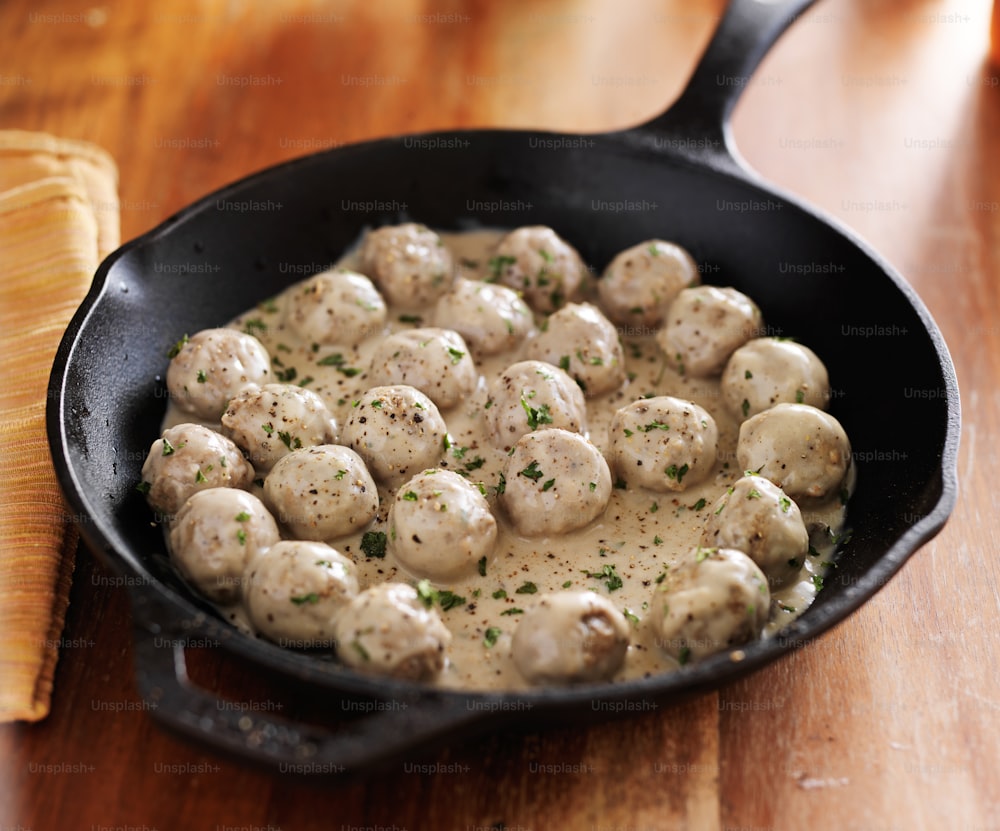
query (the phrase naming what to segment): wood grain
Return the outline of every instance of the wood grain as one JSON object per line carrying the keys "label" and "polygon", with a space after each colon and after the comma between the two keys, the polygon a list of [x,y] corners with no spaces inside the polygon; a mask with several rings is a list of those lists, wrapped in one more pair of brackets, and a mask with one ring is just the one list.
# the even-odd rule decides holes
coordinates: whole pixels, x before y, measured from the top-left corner
{"label": "wood grain", "polygon": [[[102,827],[308,829],[312,828],[709,829],[1000,829],[1000,696],[997,692],[1000,523],[991,474],[998,467],[1000,424],[1000,160],[1000,86],[984,62],[989,30],[988,0],[823,0],[797,23],[766,59],[738,107],[733,127],[743,155],[764,177],[814,203],[857,231],[908,278],[936,317],[955,359],[964,405],[960,503],[950,524],[869,603],[838,628],[780,662],[724,689],[638,716],[588,727],[503,731],[388,770],[369,781],[307,783],[294,776],[276,776],[224,759],[160,730],[141,709],[133,685],[125,588],[81,551],[51,716],[43,724],[0,728],[0,828],[58,829]],[[160,5],[9,0],[0,9],[0,123],[94,141],[113,153],[122,170],[121,209],[124,238],[138,235],[198,196],[256,169],[311,151],[376,136],[449,127],[505,125],[588,131],[625,127],[661,111],[676,96],[722,9],[722,0],[620,3],[611,0],[318,2],[256,4],[219,0]],[[211,653],[191,656],[200,682],[260,704],[286,705],[270,682]]]}

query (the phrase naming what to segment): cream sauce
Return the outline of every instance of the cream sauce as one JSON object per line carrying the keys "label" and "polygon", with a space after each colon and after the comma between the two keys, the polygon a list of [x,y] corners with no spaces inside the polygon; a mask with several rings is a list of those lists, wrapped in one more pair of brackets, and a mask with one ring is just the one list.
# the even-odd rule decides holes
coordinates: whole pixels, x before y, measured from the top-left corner
{"label": "cream sauce", "polygon": [[[466,601],[439,613],[453,635],[446,666],[437,682],[443,687],[479,690],[516,690],[530,687],[515,668],[511,655],[511,640],[522,614],[538,594],[569,589],[594,590],[610,599],[628,620],[632,636],[623,667],[612,680],[621,681],[679,669],[677,662],[658,648],[653,628],[646,619],[659,576],[682,554],[698,544],[711,504],[742,474],[735,457],[739,424],[723,408],[718,379],[697,379],[679,375],[667,364],[652,335],[638,337],[622,332],[628,379],[620,390],[587,400],[588,437],[604,453],[608,447],[608,428],[614,411],[644,395],[668,395],[692,400],[713,414],[719,428],[718,461],[707,480],[682,492],[663,494],[637,488],[614,488],[607,510],[586,528],[555,538],[526,539],[516,534],[496,502],[495,491],[507,454],[488,439],[484,414],[488,382],[524,356],[521,349],[478,360],[479,384],[461,405],[442,411],[453,446],[442,454],[439,466],[468,473],[470,481],[484,483],[498,523],[497,546],[483,576],[478,575],[436,588],[449,590]],[[278,372],[322,396],[342,426],[355,400],[372,384],[366,372],[380,337],[372,337],[353,348],[314,348],[283,323],[283,294],[242,314],[229,325],[257,336],[268,349]],[[772,595],[771,611],[763,637],[770,637],[801,614],[815,598],[814,577],[822,578],[835,549],[828,533],[817,533],[799,580]],[[453,254],[460,278],[485,279],[493,249],[504,231],[474,231],[440,235]],[[365,558],[359,533],[330,543],[357,563],[361,588],[389,580],[416,582],[389,553],[384,559]],[[838,499],[826,505],[801,509],[807,526],[842,532],[845,510]],[[435,324],[428,311],[391,307],[383,334]],[[394,494],[380,487],[380,511],[370,530],[388,531],[385,519]],[[251,629],[242,608],[221,609],[230,622],[247,631]],[[192,418],[170,407],[163,427]],[[338,351],[344,357],[340,366],[322,366],[318,362]],[[609,591],[610,580],[605,570],[620,577],[621,587]],[[337,265],[356,268],[355,251]],[[485,640],[488,630],[501,632],[489,646]],[[347,367],[364,370],[352,376],[341,371]]]}

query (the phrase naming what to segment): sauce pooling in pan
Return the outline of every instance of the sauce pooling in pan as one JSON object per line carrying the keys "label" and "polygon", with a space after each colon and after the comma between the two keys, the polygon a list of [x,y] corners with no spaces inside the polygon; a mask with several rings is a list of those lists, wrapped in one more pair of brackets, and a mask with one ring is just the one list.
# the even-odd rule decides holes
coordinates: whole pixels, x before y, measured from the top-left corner
{"label": "sauce pooling in pan", "polygon": [[547,227],[441,234],[412,223],[379,229],[329,271],[304,279],[219,328],[180,341],[167,374],[172,403],[144,467],[142,485],[154,510],[167,516],[170,555],[183,576],[237,626],[288,648],[330,651],[357,669],[479,691],[625,679],[666,672],[779,631],[812,603],[835,549],[853,476],[849,442],[837,420],[825,412],[830,386],[821,359],[802,344],[767,336],[766,312],[733,288],[701,286],[696,264],[681,247],[654,239],[620,253],[596,282],[574,249]]}

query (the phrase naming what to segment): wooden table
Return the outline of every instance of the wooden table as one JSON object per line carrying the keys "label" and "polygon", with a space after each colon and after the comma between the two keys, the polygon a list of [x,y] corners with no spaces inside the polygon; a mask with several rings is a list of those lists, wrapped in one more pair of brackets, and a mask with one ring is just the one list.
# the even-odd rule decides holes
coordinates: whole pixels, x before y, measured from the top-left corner
{"label": "wooden table", "polygon": [[[309,784],[247,768],[163,733],[139,707],[133,684],[126,591],[81,550],[51,714],[44,723],[0,728],[0,829],[447,829],[963,829],[1000,829],[1000,693],[997,689],[1000,520],[992,473],[1000,464],[1000,280],[1000,90],[986,66],[989,0],[823,0],[797,23],[761,66],[737,110],[734,127],[743,154],[762,175],[812,201],[857,230],[906,275],[936,316],[956,362],[964,403],[961,500],[950,524],[863,609],[826,636],[750,678],[681,705],[586,729],[507,732],[442,751],[420,768],[398,766],[367,782]],[[251,3],[215,0],[144,4],[8,0],[0,9],[0,122],[90,140],[106,147],[120,164],[122,233],[129,239],[211,189],[272,163],[317,149],[392,133],[461,126],[528,126],[587,131],[625,127],[657,113],[676,95],[716,21],[723,0],[521,0],[419,0]],[[265,701],[267,683],[211,654],[196,661],[201,682]]]}

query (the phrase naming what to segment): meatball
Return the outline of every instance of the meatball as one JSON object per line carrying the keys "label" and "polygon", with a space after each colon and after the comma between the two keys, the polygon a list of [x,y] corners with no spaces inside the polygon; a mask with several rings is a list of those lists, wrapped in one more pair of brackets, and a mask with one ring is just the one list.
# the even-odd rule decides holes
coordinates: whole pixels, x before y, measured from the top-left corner
{"label": "meatball", "polygon": [[458,404],[475,389],[478,379],[478,372],[465,342],[457,332],[438,328],[419,328],[399,332],[384,339],[374,352],[371,363],[370,379],[377,385],[405,384],[421,390],[442,410]]}
{"label": "meatball", "polygon": [[264,346],[253,336],[229,328],[218,328],[199,331],[183,343],[168,365],[166,380],[168,391],[175,404],[182,410],[207,420],[217,420],[225,410],[229,400],[246,387],[266,383],[270,377],[270,357]]}
{"label": "meatball", "polygon": [[394,581],[376,585],[362,592],[350,602],[337,619],[336,628],[339,656],[345,664],[365,671],[407,680],[430,680],[439,674],[445,665],[445,651],[451,641],[451,634],[441,620],[436,610],[425,605],[412,586]]}
{"label": "meatball", "polygon": [[321,542],[291,540],[279,542],[249,561],[245,573],[244,585],[245,605],[251,622],[262,635],[284,647],[295,648],[333,648],[335,620],[340,612],[359,591],[355,563],[335,549]]}
{"label": "meatball", "polygon": [[640,330],[634,334],[647,334],[663,322],[667,308],[681,289],[698,284],[700,280],[697,264],[685,249],[673,243],[657,240],[648,240],[623,251],[609,263],[597,285],[600,304],[606,315],[616,324]]}
{"label": "meatball", "polygon": [[390,485],[397,484],[420,470],[434,467],[444,453],[447,436],[447,427],[437,407],[423,392],[406,385],[372,387],[359,397],[342,430],[341,440],[356,451],[365,461],[375,478],[382,483]]}
{"label": "meatball", "polygon": [[477,487],[456,473],[445,470],[432,469],[423,472],[409,480],[398,489],[388,517],[389,534],[388,549],[410,573],[417,577],[443,582],[475,574],[479,561],[491,559],[497,538],[497,525],[484,496]]}
{"label": "meatball", "polygon": [[160,438],[153,442],[142,468],[140,489],[145,492],[147,502],[156,512],[166,515],[174,515],[189,497],[197,491],[220,487],[247,489],[253,482],[254,470],[231,440],[202,425],[190,423],[182,423],[166,429]]}
{"label": "meatball", "polygon": [[760,338],[751,340],[732,354],[721,376],[721,391],[724,404],[737,418],[745,419],[779,403],[798,403],[826,409],[830,396],[828,374],[825,366],[811,349],[795,342],[779,338]]}
{"label": "meatball", "polygon": [[296,538],[310,540],[331,540],[362,530],[375,516],[379,506],[377,487],[361,457],[350,448],[338,445],[320,445],[293,451],[279,460],[264,481],[264,499],[279,520]]}
{"label": "meatball", "polygon": [[268,472],[278,460],[294,450],[334,442],[337,431],[336,421],[318,394],[295,385],[281,384],[267,384],[262,387],[247,388],[233,398],[222,417],[222,432],[239,446],[257,471]]}
{"label": "meatball", "polygon": [[754,562],[743,552],[737,550],[697,547],[666,571],[666,577],[653,593],[650,612],[658,646],[682,664],[705,657],[724,649],[740,645],[759,637],[768,618],[770,603],[770,594],[765,576]]}
{"label": "meatball", "polygon": [[737,445],[737,460],[742,469],[757,472],[781,488],[794,501],[805,498],[818,501],[834,495],[841,495],[851,461],[850,443],[844,429],[834,417],[817,408],[807,405],[780,403],[742,422]]}
{"label": "meatball", "polygon": [[604,511],[611,497],[612,481],[607,462],[596,447],[581,435],[561,429],[549,429],[525,434],[518,440],[506,462],[504,473],[504,488],[499,498],[515,529],[524,536],[553,536],[580,528],[588,524]]}
{"label": "meatball", "polygon": [[657,343],[678,372],[695,377],[707,377],[720,374],[730,356],[736,349],[761,333],[763,322],[761,312],[752,300],[735,289],[710,286],[682,289],[670,305],[664,327],[656,334]]}
{"label": "meatball", "polygon": [[315,275],[289,288],[286,293],[287,299],[285,318],[289,325],[305,342],[332,345],[354,346],[369,337],[380,333],[385,326],[387,311],[385,302],[373,283],[366,275],[344,269],[332,269]]}
{"label": "meatball", "polygon": [[213,601],[225,604],[233,603],[240,599],[243,574],[246,563],[260,551],[277,543],[280,538],[276,521],[257,497],[245,491],[226,487],[218,487],[193,493],[178,511],[169,529],[168,542],[171,559],[181,574],[205,596]]}
{"label": "meatball", "polygon": [[705,409],[690,401],[668,396],[640,399],[618,410],[613,416],[609,430],[610,443],[609,459],[617,474],[629,484],[661,492],[681,491],[704,480],[710,475],[717,458],[718,432],[715,420]]}
{"label": "meatball", "polygon": [[547,226],[525,226],[510,232],[500,240],[490,262],[493,279],[521,293],[531,308],[538,312],[549,313],[577,297],[583,284],[586,267],[577,251]]}
{"label": "meatball", "polygon": [[536,429],[559,428],[583,434],[587,429],[587,415],[585,398],[579,386],[566,372],[551,364],[539,361],[523,361],[511,365],[491,383],[486,415],[492,441],[497,447],[509,448],[522,436]]}
{"label": "meatball", "polygon": [[361,270],[370,276],[391,304],[410,308],[428,307],[451,287],[454,277],[454,268],[451,254],[437,234],[422,224],[407,223],[399,225],[383,227],[369,232],[366,236],[361,253]]}
{"label": "meatball", "polygon": [[809,536],[798,505],[778,487],[762,476],[750,475],[737,480],[713,505],[704,528],[701,542],[703,546],[739,550],[748,555],[766,575],[770,587],[776,588],[786,584],[798,575],[809,549]]}
{"label": "meatball", "polygon": [[464,279],[457,279],[451,289],[438,300],[434,313],[435,324],[458,332],[476,353],[483,356],[511,350],[525,338],[534,325],[533,315],[527,305],[515,291],[509,287]]}
{"label": "meatball", "polygon": [[540,596],[535,604],[525,612],[511,641],[512,658],[522,676],[530,682],[538,684],[609,680],[623,664],[629,642],[629,629],[624,615],[606,598],[589,591],[563,591]]}
{"label": "meatball", "polygon": [[625,381],[625,359],[616,328],[596,307],[588,303],[567,305],[549,317],[542,330],[527,342],[525,352],[527,358],[542,360],[560,367],[571,375],[589,398],[617,389]]}

